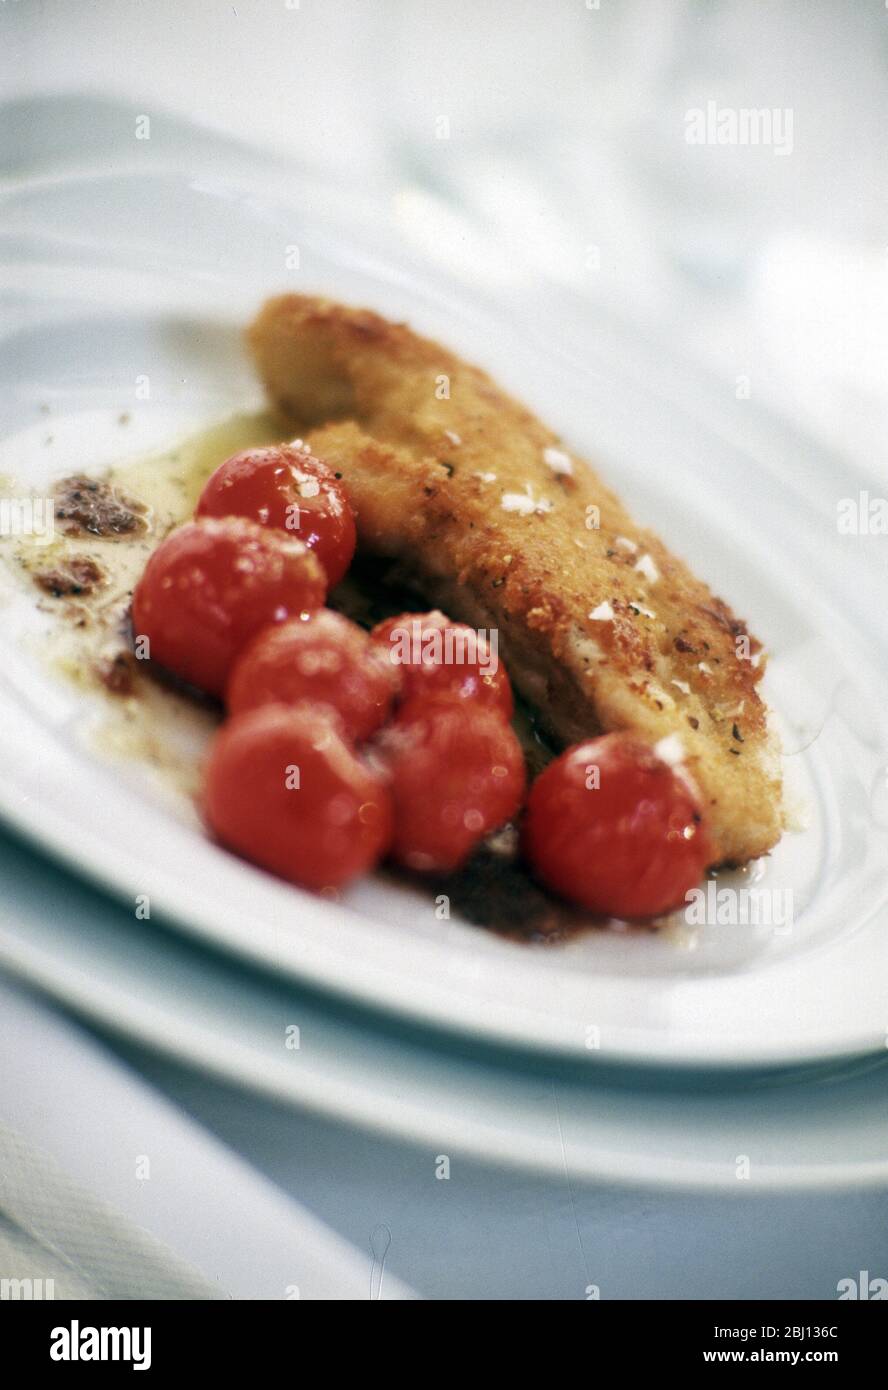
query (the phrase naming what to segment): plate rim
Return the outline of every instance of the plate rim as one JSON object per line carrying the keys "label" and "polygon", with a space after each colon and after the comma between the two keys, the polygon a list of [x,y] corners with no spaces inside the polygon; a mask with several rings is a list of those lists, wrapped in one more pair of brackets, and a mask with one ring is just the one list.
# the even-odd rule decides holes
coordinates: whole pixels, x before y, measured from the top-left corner
{"label": "plate rim", "polygon": [[[499,1027],[481,1001],[471,1000],[471,1007],[466,1007],[467,996],[459,995],[461,1010],[455,1013],[441,1005],[430,1007],[428,998],[415,1007],[392,988],[380,994],[366,987],[351,987],[339,977],[332,979],[310,958],[294,969],[291,963],[278,967],[281,979],[305,984],[324,995],[403,1018],[419,1028],[460,1036],[473,1043],[585,1061],[593,1075],[597,1054],[559,1037],[530,1035],[516,1021]],[[706,1034],[692,1035],[696,1046],[681,1045],[671,1034],[658,1034],[659,1050],[651,1051],[651,1033],[637,1028],[602,1050],[606,1061],[664,1071],[743,1073],[751,1068],[777,1069],[878,1055],[881,1049],[868,1031],[851,1040],[847,1035],[830,1045],[785,1047],[776,1055],[772,1045],[751,1049],[746,1038],[743,1054],[718,1049]],[[91,851],[91,845],[78,841],[81,852],[71,841],[78,831],[58,820],[47,837],[45,807],[35,812],[20,805],[10,813],[8,785],[0,778],[0,817],[37,851],[58,861],[68,870],[106,892],[117,902],[133,901],[146,886]],[[210,923],[198,903],[190,913],[168,899],[163,890],[150,887],[152,908],[168,926],[235,960],[244,959],[274,978],[275,971],[265,951],[250,949],[241,936],[232,941],[228,932],[220,936],[217,923]],[[285,891],[299,893],[301,902],[332,923],[343,908],[319,901],[286,884]],[[262,873],[219,850],[241,872]],[[114,769],[92,762],[89,767],[103,777]],[[0,714],[11,711],[9,701],[0,689]],[[363,924],[363,916],[345,908]]]}
{"label": "plate rim", "polygon": [[[517,1125],[506,1131],[469,1116],[447,1115],[445,1126],[407,1098],[383,1111],[348,1071],[332,1090],[329,1075],[309,1084],[299,1068],[271,1068],[262,1045],[228,1037],[226,1047],[219,1048],[219,1027],[196,1021],[176,1005],[175,995],[146,1010],[135,979],[128,988],[94,989],[95,975],[67,962],[60,968],[58,955],[19,940],[10,945],[0,918],[0,968],[101,1031],[148,1048],[151,1052],[286,1105],[299,1107],[344,1123],[356,1123],[369,1132],[421,1146],[440,1141],[445,1127],[448,1142],[479,1161],[525,1172],[617,1186],[623,1189],[730,1194],[738,1200],[771,1194],[882,1190],[888,1189],[888,1151],[882,1159],[829,1163],[754,1165],[754,1180],[739,1184],[734,1168],[694,1159],[651,1162],[649,1153],[639,1145],[633,1158],[605,1146],[591,1150],[577,1142],[557,1148]],[[235,969],[230,960],[212,962],[214,973]],[[423,1038],[410,1040],[414,1053],[428,1055]],[[675,1099],[697,1103],[708,1098],[703,1092]],[[719,1089],[709,1091],[713,1108],[725,1099]],[[559,1077],[540,1077],[540,1085],[549,1084],[555,1093]],[[186,938],[177,947],[190,953],[198,948]],[[221,1024],[225,1002],[213,1004]],[[265,985],[261,975],[250,987],[260,991]],[[758,1091],[750,1090],[752,1108],[757,1104]],[[415,1075],[422,1099],[421,1075]]]}

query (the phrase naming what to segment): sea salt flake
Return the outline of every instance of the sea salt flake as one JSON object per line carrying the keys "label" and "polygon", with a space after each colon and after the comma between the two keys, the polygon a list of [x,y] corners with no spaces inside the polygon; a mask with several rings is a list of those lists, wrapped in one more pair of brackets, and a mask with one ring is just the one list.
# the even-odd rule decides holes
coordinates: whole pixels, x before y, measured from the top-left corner
{"label": "sea salt flake", "polygon": [[654,746],[654,751],[658,758],[673,768],[684,761],[685,751],[681,740],[677,734],[671,734],[659,740]]}
{"label": "sea salt flake", "polygon": [[613,621],[615,616],[614,610],[608,601],[604,601],[593,610],[588,615],[591,620],[598,621]]}
{"label": "sea salt flake", "polygon": [[572,475],[573,467],[570,457],[563,451],[553,447],[546,447],[543,452],[544,461],[555,474]]}
{"label": "sea salt flake", "polygon": [[640,573],[652,584],[657,582],[660,577],[660,573],[652,557],[647,553],[642,555],[634,567],[636,571]]}
{"label": "sea salt flake", "polygon": [[536,498],[533,494],[531,486],[527,483],[524,493],[504,493],[501,500],[502,509],[508,512],[514,512],[527,516],[536,513],[542,514],[551,511],[552,503],[546,498]]}
{"label": "sea salt flake", "polygon": [[637,544],[627,537],[619,536],[615,538],[615,545],[621,549],[633,554],[637,552],[638,548]]}

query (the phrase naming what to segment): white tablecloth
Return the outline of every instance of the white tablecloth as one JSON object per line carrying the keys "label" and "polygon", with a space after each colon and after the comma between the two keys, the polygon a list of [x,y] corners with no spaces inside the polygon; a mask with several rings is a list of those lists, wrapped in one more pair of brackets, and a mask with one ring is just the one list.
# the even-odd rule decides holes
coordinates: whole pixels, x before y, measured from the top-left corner
{"label": "white tablecloth", "polygon": [[[0,980],[0,1116],[64,1176],[46,1189],[43,1170],[30,1172],[41,1201],[71,1211],[70,1184],[91,1194],[72,1235],[67,1218],[53,1228],[74,1288],[141,1291],[134,1296],[204,1296],[203,1287],[240,1298],[312,1297],[369,1298],[382,1268],[382,1297],[403,1296],[399,1280],[429,1299],[585,1299],[588,1285],[597,1285],[602,1299],[835,1299],[838,1279],[865,1269],[877,1273],[888,1269],[888,1194],[738,1197],[619,1190],[540,1178],[467,1160],[453,1164],[449,1182],[436,1181],[432,1153],[252,1096],[118,1042],[100,1041],[31,994]],[[21,1194],[11,1202],[0,1181],[0,1266],[4,1260],[3,1234],[16,1224],[33,1234]],[[59,1269],[60,1258],[35,1257],[31,1241],[26,1268],[47,1278]],[[21,1244],[0,1274],[24,1277]],[[139,1163],[149,1158],[150,1178],[139,1177]],[[102,1203],[101,1223],[95,1227],[95,1201]]]}

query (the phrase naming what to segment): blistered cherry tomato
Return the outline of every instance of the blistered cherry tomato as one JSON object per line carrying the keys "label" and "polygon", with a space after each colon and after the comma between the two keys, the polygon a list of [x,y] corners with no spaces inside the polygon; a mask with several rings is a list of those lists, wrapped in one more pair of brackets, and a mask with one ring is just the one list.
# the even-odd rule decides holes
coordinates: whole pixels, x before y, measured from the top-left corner
{"label": "blistered cherry tomato", "polygon": [[348,569],[355,551],[356,535],[353,515],[344,491],[331,468],[299,443],[246,450],[221,463],[206,483],[196,507],[196,516],[244,516],[264,526],[286,530],[314,551],[324,567],[330,588],[337,584]]}
{"label": "blistered cherry tomato", "polygon": [[712,860],[712,847],[703,822],[698,796],[687,779],[662,760],[650,746],[627,734],[614,733],[571,747],[541,772],[529,792],[522,836],[524,853],[537,877],[556,893],[596,913],[627,919],[653,918],[680,906]]}
{"label": "blistered cherry tomato", "polygon": [[332,706],[342,719],[344,734],[356,741],[364,740],[383,725],[389,715],[398,688],[399,675],[365,631],[339,614],[323,607],[309,615],[265,629],[247,647],[235,665],[228,685],[227,704],[232,714],[273,702],[293,704],[306,699]]}
{"label": "blistered cherry tomato", "polygon": [[463,864],[479,841],[513,817],[519,809],[525,782],[524,754],[511,727],[497,711],[458,698],[441,696],[413,700],[401,708],[394,723],[381,736],[379,752],[390,774],[395,816],[392,855],[398,862],[413,870],[449,872]]}
{"label": "blistered cherry tomato", "polygon": [[388,848],[392,821],[391,798],[384,781],[361,761],[342,737],[336,717],[324,706],[296,706],[268,705],[231,717],[216,736],[209,759],[204,800],[205,818],[220,841],[251,861],[295,883],[317,890],[335,889],[372,868]]}
{"label": "blistered cherry tomato", "polygon": [[320,563],[301,541],[240,517],[189,522],[169,535],[152,554],[134,592],[132,610],[133,638],[148,638],[150,658],[188,682],[216,696],[223,693],[230,668],[247,641],[263,627],[324,605],[327,581]]}
{"label": "blistered cherry tomato", "polygon": [[441,610],[425,613],[406,613],[379,623],[370,634],[388,652],[389,660],[402,671],[404,701],[415,697],[438,695],[456,696],[496,710],[507,720],[513,715],[513,699],[509,679],[504,666],[499,662],[497,646],[465,624],[451,621]]}

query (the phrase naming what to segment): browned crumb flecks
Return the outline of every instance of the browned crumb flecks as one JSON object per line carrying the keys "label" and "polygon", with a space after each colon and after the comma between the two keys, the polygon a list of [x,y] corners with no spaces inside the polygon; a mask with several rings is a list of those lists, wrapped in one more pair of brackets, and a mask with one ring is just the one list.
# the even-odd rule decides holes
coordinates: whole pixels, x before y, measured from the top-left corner
{"label": "browned crumb flecks", "polygon": [[54,488],[55,519],[66,536],[84,535],[109,539],[139,534],[147,530],[146,511],[143,505],[128,498],[109,482],[80,475],[75,475],[61,480]]}
{"label": "browned crumb flecks", "polygon": [[93,668],[97,677],[106,690],[115,695],[129,695],[133,694],[135,672],[133,655],[130,651],[121,650],[111,655],[105,655],[96,660]]}
{"label": "browned crumb flecks", "polygon": [[89,556],[72,555],[62,558],[57,564],[45,569],[37,569],[32,572],[33,580],[38,587],[53,598],[88,597],[106,582],[106,575],[101,565]]}

